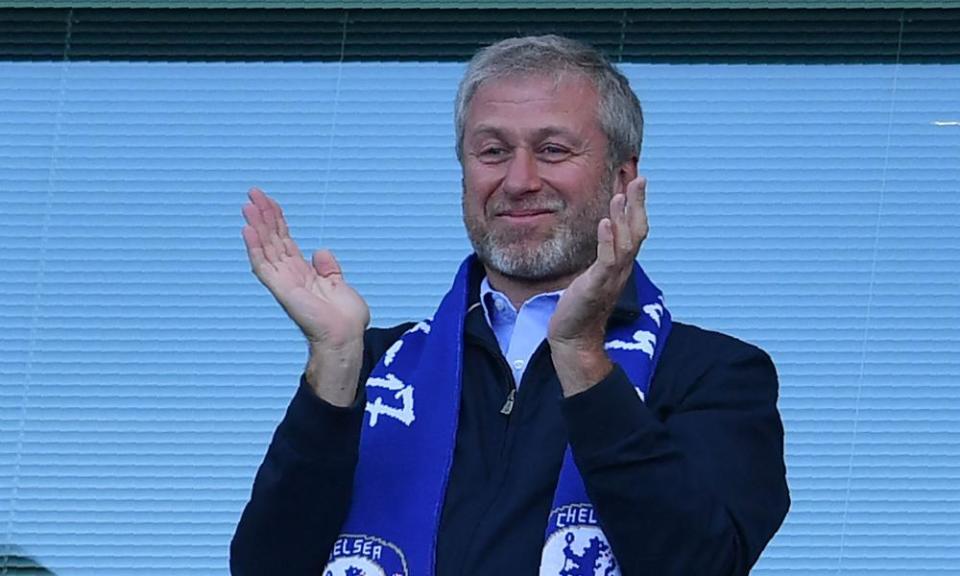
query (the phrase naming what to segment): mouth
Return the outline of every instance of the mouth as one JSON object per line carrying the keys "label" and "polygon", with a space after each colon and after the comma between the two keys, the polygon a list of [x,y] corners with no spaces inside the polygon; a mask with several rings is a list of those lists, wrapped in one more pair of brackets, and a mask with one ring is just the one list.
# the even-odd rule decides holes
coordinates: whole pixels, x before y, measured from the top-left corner
{"label": "mouth", "polygon": [[548,217],[554,214],[554,210],[542,209],[521,209],[517,210],[509,210],[497,213],[496,216],[510,222],[531,222]]}

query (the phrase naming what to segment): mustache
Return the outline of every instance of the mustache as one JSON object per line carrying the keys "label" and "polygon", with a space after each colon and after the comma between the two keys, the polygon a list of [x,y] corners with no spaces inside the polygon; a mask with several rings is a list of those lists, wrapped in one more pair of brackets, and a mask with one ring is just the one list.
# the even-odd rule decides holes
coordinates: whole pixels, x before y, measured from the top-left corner
{"label": "mustache", "polygon": [[527,211],[532,212],[537,212],[541,211],[550,212],[557,212],[561,211],[566,207],[566,203],[560,198],[534,198],[526,200],[520,200],[516,201],[507,199],[503,199],[487,204],[487,211],[488,215],[496,215],[511,212]]}

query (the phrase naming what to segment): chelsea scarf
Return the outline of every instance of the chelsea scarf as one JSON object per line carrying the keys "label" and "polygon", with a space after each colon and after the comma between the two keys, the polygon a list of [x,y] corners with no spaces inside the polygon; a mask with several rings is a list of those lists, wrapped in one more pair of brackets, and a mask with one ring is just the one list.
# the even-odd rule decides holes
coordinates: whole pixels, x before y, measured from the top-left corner
{"label": "chelsea scarf", "polygon": [[[444,297],[432,319],[421,321],[404,333],[382,356],[366,381],[367,403],[350,511],[322,574],[326,576],[433,576],[437,532],[455,446],[461,387],[464,329],[468,298],[468,277],[475,255],[462,262],[451,289]],[[616,560],[594,514],[569,446],[565,453],[545,537],[540,570],[540,576],[620,575]],[[642,400],[646,396],[658,357],[672,325],[661,294],[635,262],[634,282],[642,312],[634,322],[607,331],[605,347],[611,359],[622,367]]]}

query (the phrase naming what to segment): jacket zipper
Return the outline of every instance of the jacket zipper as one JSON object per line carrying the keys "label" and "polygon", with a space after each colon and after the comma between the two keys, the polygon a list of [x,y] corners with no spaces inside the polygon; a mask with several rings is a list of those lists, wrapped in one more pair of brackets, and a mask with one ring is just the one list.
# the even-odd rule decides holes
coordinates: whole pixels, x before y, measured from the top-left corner
{"label": "jacket zipper", "polygon": [[504,404],[500,411],[501,414],[508,416],[510,415],[514,407],[516,392],[515,388],[509,391],[508,395]]}

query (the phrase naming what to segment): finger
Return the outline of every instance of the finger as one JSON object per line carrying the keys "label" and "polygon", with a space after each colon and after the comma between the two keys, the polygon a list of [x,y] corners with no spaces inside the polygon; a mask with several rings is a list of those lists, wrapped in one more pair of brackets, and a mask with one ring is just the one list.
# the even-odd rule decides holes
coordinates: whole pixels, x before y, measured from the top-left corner
{"label": "finger", "polygon": [[629,183],[627,189],[627,215],[631,231],[634,241],[638,246],[646,237],[649,231],[647,213],[645,205],[647,180],[643,176],[639,176]]}
{"label": "finger", "polygon": [[243,227],[242,234],[250,263],[253,271],[259,278],[260,274],[260,270],[269,265],[266,260],[262,246],[257,232],[254,227],[248,225]]}
{"label": "finger", "polygon": [[248,196],[253,204],[262,212],[271,206],[270,205],[269,200],[266,194],[260,189],[256,187],[251,187],[248,192]]}
{"label": "finger", "polygon": [[281,237],[289,237],[289,231],[282,209],[277,201],[267,195],[267,199],[274,215],[278,231]]}
{"label": "finger", "polygon": [[279,257],[285,254],[294,255],[289,253],[286,240],[289,236],[285,222],[281,225],[282,216],[278,216],[279,205],[271,198],[258,188],[254,187],[250,189],[249,195],[251,200],[261,213],[265,232],[261,234],[261,241],[272,245],[272,252]]}
{"label": "finger", "polygon": [[274,205],[272,201],[264,192],[257,188],[251,188],[248,195],[252,203],[261,214],[265,230],[272,234],[279,234],[276,217],[274,213]]}
{"label": "finger", "polygon": [[258,242],[262,244],[263,238],[268,232],[267,228],[263,220],[263,216],[258,207],[251,202],[247,202],[242,208],[242,213],[248,225],[255,229],[258,234]]}
{"label": "finger", "polygon": [[270,232],[271,224],[265,216],[266,212],[269,207],[269,203],[264,193],[256,188],[251,188],[248,192],[249,203],[244,207],[244,216],[256,213],[256,222],[251,222],[258,230],[261,237],[261,241],[265,240],[265,236]]}
{"label": "finger", "polygon": [[284,252],[292,258],[299,260],[303,260],[300,250],[296,243],[289,236],[283,239]]}
{"label": "finger", "polygon": [[614,245],[614,235],[613,224],[609,218],[603,218],[598,225],[597,264],[605,269],[615,266],[616,261],[616,253]]}
{"label": "finger", "polygon": [[613,240],[616,256],[622,258],[629,255],[633,249],[633,239],[625,210],[626,196],[618,193],[614,195],[610,202],[610,219],[612,223]]}
{"label": "finger", "polygon": [[270,231],[264,220],[264,216],[260,209],[253,203],[247,203],[242,207],[242,212],[247,222],[256,231],[256,241],[258,245],[263,251],[265,258],[268,262],[275,262],[279,261],[280,255],[277,251],[275,245],[269,241],[270,236],[276,234]]}
{"label": "finger", "polygon": [[312,260],[313,265],[318,275],[325,278],[329,278],[333,276],[343,276],[341,267],[331,251],[324,249],[313,252]]}
{"label": "finger", "polygon": [[267,195],[267,199],[271,206],[273,215],[274,215],[279,236],[284,249],[287,255],[299,259],[303,259],[298,246],[292,238],[281,207],[277,201]]}

